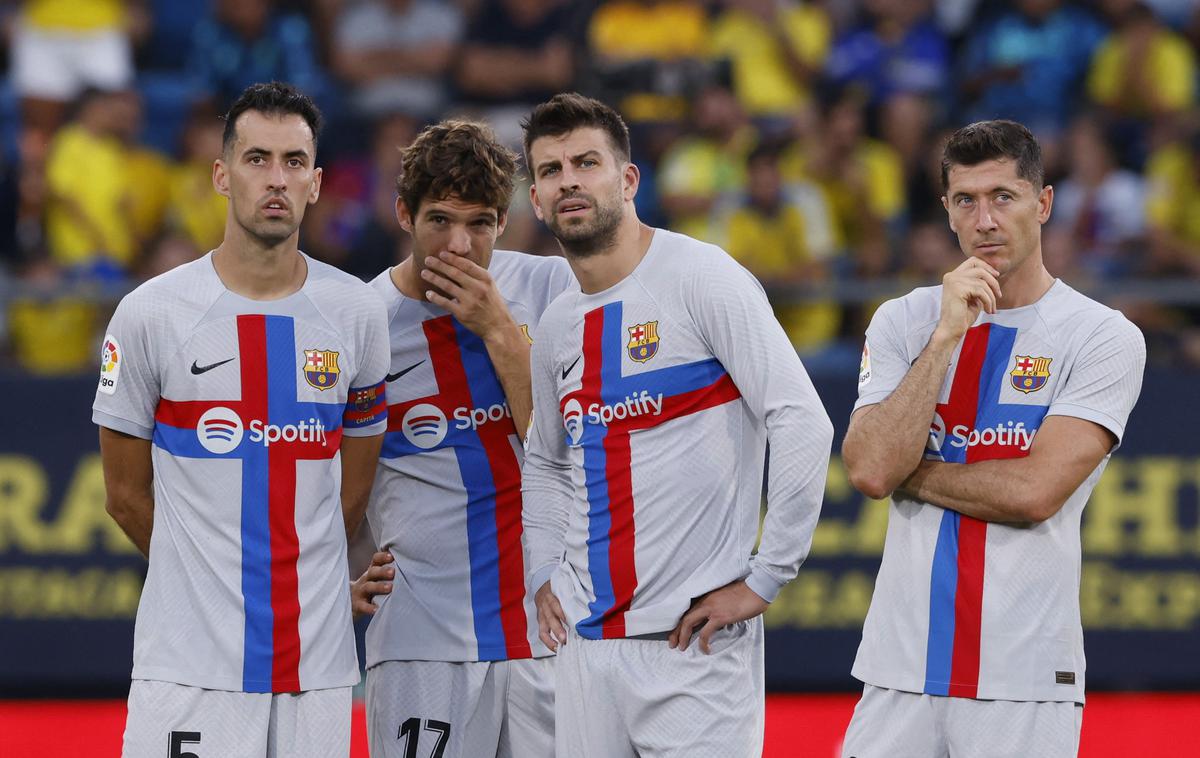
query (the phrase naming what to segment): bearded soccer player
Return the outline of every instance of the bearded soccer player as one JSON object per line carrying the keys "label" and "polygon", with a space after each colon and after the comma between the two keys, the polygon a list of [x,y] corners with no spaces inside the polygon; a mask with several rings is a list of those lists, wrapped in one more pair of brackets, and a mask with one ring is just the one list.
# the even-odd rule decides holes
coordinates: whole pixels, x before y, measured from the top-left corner
{"label": "bearded soccer player", "polygon": [[363,519],[386,419],[383,384],[388,365],[385,309],[367,285],[298,251],[298,231],[305,208],[318,200],[322,172],[315,164],[320,115],[309,99],[289,86],[273,83],[249,87],[227,113],[222,155],[214,163],[213,184],[230,201],[224,240],[213,252],[147,282],[121,300],[104,339],[101,375],[93,412],[100,438],[109,512],[150,561],[136,621],[133,668],[124,756],[346,756],[349,751],[351,687],[359,680],[346,575],[347,533]]}
{"label": "bearded soccer player", "polygon": [[565,259],[492,249],[505,225],[516,169],[515,155],[497,142],[490,128],[472,122],[446,121],[425,129],[403,153],[396,208],[398,220],[414,241],[412,255],[371,282],[388,307],[392,364],[387,379],[388,426],[367,518],[376,543],[383,551],[354,587],[355,609],[374,614],[367,631],[367,708],[371,753],[376,756],[436,755],[445,758],[553,758],[553,659],[539,639],[532,596],[526,592],[521,516],[521,438],[530,417],[530,339],[551,299],[575,284]]}
{"label": "bearded soccer player", "polygon": [[[762,612],[797,571],[809,547],[823,495],[833,427],[758,282],[720,248],[639,222],[634,207],[640,172],[630,160],[629,133],[617,112],[595,100],[564,93],[535,108],[525,123],[525,151],[534,183],[531,192],[536,212],[556,236],[582,288],[562,295],[547,309],[531,355],[534,411],[524,470],[525,514],[541,639],[556,650],[556,741],[559,756],[610,758],[639,755],[748,757],[761,755],[764,706]],[[758,555],[752,555],[758,534],[766,442],[770,442],[768,505]]]}
{"label": "bearded soccer player", "polygon": [[1084,657],[1079,605],[1081,513],[1123,431],[1140,391],[1145,360],[1144,337],[1122,314],[1085,297],[1046,271],[1039,236],[1052,211],[1053,187],[1044,184],[1040,148],[1028,129],[1012,121],[988,121],[961,128],[948,142],[942,159],[943,203],[967,260],[944,276],[942,286],[921,288],[879,307],[867,331],[857,401],[842,450],[852,483],[870,498],[892,497],[883,558],[852,674],[865,685],[846,736],[843,756],[859,758],[906,755],[1075,756],[1084,699]]}

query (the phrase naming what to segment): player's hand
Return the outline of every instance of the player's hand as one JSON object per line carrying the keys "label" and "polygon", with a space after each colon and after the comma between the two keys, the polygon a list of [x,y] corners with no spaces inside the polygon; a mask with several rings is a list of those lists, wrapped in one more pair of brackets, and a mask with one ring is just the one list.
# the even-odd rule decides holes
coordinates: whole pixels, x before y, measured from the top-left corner
{"label": "player's hand", "polygon": [[504,330],[517,330],[517,326],[508,310],[507,305],[488,271],[464,256],[444,251],[435,256],[427,256],[422,276],[426,282],[441,290],[428,290],[425,295],[429,301],[451,312],[455,318],[471,331],[486,341]]}
{"label": "player's hand", "polygon": [[686,650],[697,627],[700,627],[697,637],[701,651],[706,655],[710,653],[709,644],[714,633],[731,624],[757,617],[768,608],[769,603],[750,588],[744,580],[737,580],[697,598],[668,637],[670,647]]}
{"label": "player's hand", "polygon": [[535,593],[535,604],[537,611],[539,638],[551,651],[557,651],[560,644],[566,644],[567,638],[567,621],[559,600],[552,592],[550,582],[546,581]]}
{"label": "player's hand", "polygon": [[362,575],[351,583],[352,614],[356,618],[364,615],[373,615],[378,608],[372,601],[375,596],[390,594],[393,587],[392,581],[395,575],[395,568],[391,565],[395,560],[389,552],[380,551],[373,554],[371,564]]}
{"label": "player's hand", "polygon": [[980,312],[995,313],[1001,294],[998,278],[999,272],[979,258],[971,257],[944,276],[940,318],[936,331],[945,339],[957,343],[976,320]]}

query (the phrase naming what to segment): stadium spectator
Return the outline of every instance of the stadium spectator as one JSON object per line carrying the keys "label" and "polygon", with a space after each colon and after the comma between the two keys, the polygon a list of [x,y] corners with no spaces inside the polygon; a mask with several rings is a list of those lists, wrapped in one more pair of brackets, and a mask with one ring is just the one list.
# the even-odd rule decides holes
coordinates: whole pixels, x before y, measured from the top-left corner
{"label": "stadium spectator", "polygon": [[399,110],[425,118],[434,118],[446,108],[449,91],[446,76],[463,33],[464,20],[461,12],[454,4],[432,0],[362,0],[347,7],[338,19],[334,39],[333,70],[355,89],[349,101],[362,115],[375,117]]}
{"label": "stadium spectator", "polygon": [[757,141],[757,133],[731,91],[724,87],[713,85],[705,89],[694,104],[693,122],[695,131],[683,135],[667,149],[659,165],[657,180],[660,203],[672,227],[696,239],[711,240],[714,236],[712,212],[723,195],[741,190],[745,183],[745,160]]}
{"label": "stadium spectator", "polygon": [[1093,54],[1106,32],[1105,27],[1087,10],[1060,0],[1019,0],[989,21],[975,25],[967,38],[959,67],[959,90],[966,122],[995,118],[1011,118],[1026,124],[1039,136],[1044,148],[1050,148],[1048,141],[1057,142],[1077,105],[1077,93]]}
{"label": "stadium spectator", "polygon": [[272,0],[215,0],[214,16],[198,24],[194,31],[187,67],[197,91],[215,99],[218,109],[231,101],[250,84],[275,80],[287,82],[318,99],[325,93],[325,79],[315,57],[313,36],[306,18],[297,14],[274,12]]}
{"label": "stadium spectator", "polygon": [[629,120],[636,123],[680,120],[686,116],[691,87],[705,72],[704,61],[708,38],[708,17],[701,4],[684,0],[617,0],[600,3],[589,20],[587,30],[590,57],[591,77],[598,88],[607,93]]}
{"label": "stadium spectator", "polygon": [[[1093,116],[1085,114],[1073,123],[1067,137],[1064,163],[1069,169],[1067,176],[1055,183],[1055,205],[1051,225],[1067,231],[1075,265],[1091,278],[1113,278],[1128,274],[1144,239],[1146,194],[1145,182],[1135,172],[1119,167],[1100,122]],[[1065,274],[1061,267],[1054,269]]]}
{"label": "stadium spectator", "polygon": [[1200,133],[1196,133],[1188,140],[1167,144],[1152,154],[1147,163],[1146,174],[1148,185],[1146,216],[1150,241],[1150,259],[1145,272],[1157,276],[1200,276]]}
{"label": "stadium spectator", "polygon": [[400,174],[402,149],[410,143],[417,132],[418,122],[413,118],[400,112],[380,119],[375,123],[370,152],[363,155],[350,153],[335,160],[328,166],[323,180],[321,202],[310,209],[306,216],[304,230],[307,252],[364,280],[371,280],[382,270],[396,264],[407,256],[410,237],[398,230],[395,217],[396,177]]}
{"label": "stadium spectator", "polygon": [[136,102],[132,93],[92,91],[84,92],[76,107],[77,115],[55,135],[49,149],[46,167],[47,192],[46,235],[49,252],[55,262],[85,277],[122,278],[134,262],[138,251],[133,201],[134,185],[139,179],[130,172],[129,151],[124,141]]}
{"label": "stadium spectator", "polygon": [[723,0],[721,9],[712,22],[709,45],[710,55],[731,61],[733,88],[746,112],[753,118],[787,117],[810,101],[813,88],[823,71],[830,48],[833,32],[830,19],[824,9],[811,2],[779,2],[775,0]]}
{"label": "stadium spectator", "polygon": [[184,237],[200,251],[207,251],[217,247],[223,235],[228,203],[226,198],[214,190],[212,179],[213,162],[220,156],[223,125],[213,110],[199,105],[190,114],[181,137],[182,159],[171,168],[167,225],[174,233]]}
{"label": "stadium spectator", "polygon": [[920,159],[923,139],[948,93],[950,58],[948,42],[931,21],[929,0],[864,0],[863,6],[868,22],[842,35],[836,40],[827,65],[827,74],[834,84],[840,86],[854,85],[867,93],[870,106],[878,111],[881,134],[900,154],[908,168]]}
{"label": "stadium spectator", "polygon": [[77,373],[94,365],[99,313],[101,308],[89,293],[75,291],[72,281],[58,264],[46,257],[41,257],[20,266],[18,280],[19,290],[7,307],[8,340],[13,358],[22,369],[37,375],[56,375]]}
{"label": "stadium spectator", "polygon": [[13,85],[22,100],[22,116],[26,127],[37,132],[45,139],[61,124],[68,105],[89,88],[111,90],[124,89],[132,83],[134,75],[132,47],[134,37],[142,37],[148,30],[148,18],[139,0],[92,0],[82,3],[75,0],[24,0],[13,24],[10,65]]}
{"label": "stadium spectator", "polygon": [[822,115],[810,138],[795,143],[783,156],[784,177],[788,182],[809,180],[821,188],[832,220],[833,241],[837,250],[846,252],[856,274],[867,278],[884,275],[891,266],[891,237],[898,234],[905,210],[904,173],[899,155],[891,146],[867,136],[864,96],[856,88],[828,93],[822,105]]}
{"label": "stadium spectator", "polygon": [[[806,221],[802,210],[790,197],[781,172],[779,146],[764,142],[751,152],[747,160],[746,190],[734,199],[732,209],[726,214],[717,240],[726,251],[765,284],[818,286],[830,277],[826,262],[812,253],[807,244]],[[816,302],[805,304],[775,304],[774,313],[800,354],[813,352],[826,346],[837,333],[840,322],[840,311],[835,303]]]}
{"label": "stadium spectator", "polygon": [[575,80],[577,63],[575,52],[580,35],[571,5],[560,0],[484,0],[466,34],[456,77],[460,95],[465,102],[480,109],[505,143],[516,144],[520,141],[519,121],[531,105],[570,85]]}
{"label": "stadium spectator", "polygon": [[1087,81],[1087,93],[1092,100],[1106,110],[1117,128],[1122,160],[1132,165],[1141,165],[1150,151],[1153,127],[1166,125],[1182,116],[1196,101],[1196,66],[1195,53],[1182,35],[1165,26],[1155,15],[1151,8],[1139,0],[1104,0],[1102,5],[1114,28],[1095,53]]}

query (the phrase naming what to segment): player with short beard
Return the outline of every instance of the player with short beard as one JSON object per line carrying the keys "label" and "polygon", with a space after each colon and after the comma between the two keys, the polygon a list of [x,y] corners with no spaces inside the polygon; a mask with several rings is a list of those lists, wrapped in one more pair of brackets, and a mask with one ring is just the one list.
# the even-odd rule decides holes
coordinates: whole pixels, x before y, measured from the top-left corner
{"label": "player with short beard", "polygon": [[[745,757],[761,755],[764,711],[762,613],[784,585],[795,576],[810,544],[823,495],[833,430],[814,388],[757,281],[720,248],[640,223],[633,206],[640,174],[630,159],[628,131],[619,115],[605,104],[567,93],[536,107],[525,122],[525,148],[535,212],[556,235],[582,289],[562,294],[547,310],[532,353],[534,420],[528,439],[524,473],[525,517],[541,639],[556,652],[556,736],[558,756],[632,758],[636,755]],[[759,550],[755,553],[767,440],[770,444],[768,507]]]}

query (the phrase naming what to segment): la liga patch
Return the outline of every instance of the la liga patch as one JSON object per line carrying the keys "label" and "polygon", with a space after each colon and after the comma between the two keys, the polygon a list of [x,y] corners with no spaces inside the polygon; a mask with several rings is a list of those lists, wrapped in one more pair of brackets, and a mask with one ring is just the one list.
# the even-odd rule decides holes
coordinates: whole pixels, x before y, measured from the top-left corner
{"label": "la liga patch", "polygon": [[115,337],[111,335],[105,335],[102,345],[98,391],[107,394],[114,394],[124,358],[124,354]]}

